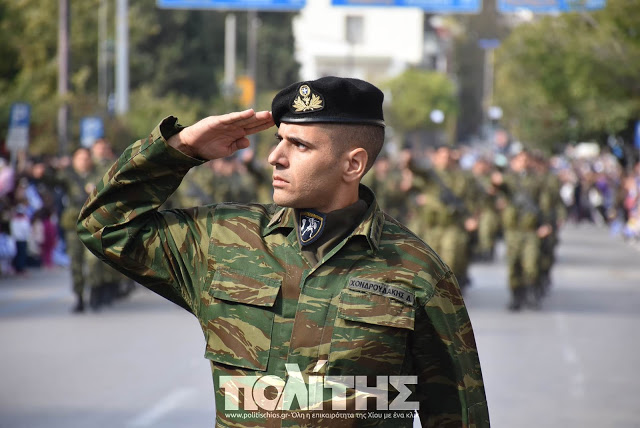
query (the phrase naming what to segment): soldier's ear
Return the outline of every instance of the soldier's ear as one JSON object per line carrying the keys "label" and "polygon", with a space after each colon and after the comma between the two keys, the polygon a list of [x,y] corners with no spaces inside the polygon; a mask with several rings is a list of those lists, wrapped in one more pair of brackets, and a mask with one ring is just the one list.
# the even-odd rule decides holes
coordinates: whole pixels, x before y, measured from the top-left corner
{"label": "soldier's ear", "polygon": [[360,147],[345,152],[345,168],[343,174],[344,181],[351,182],[355,181],[359,182],[365,172],[368,159],[368,155],[365,149]]}

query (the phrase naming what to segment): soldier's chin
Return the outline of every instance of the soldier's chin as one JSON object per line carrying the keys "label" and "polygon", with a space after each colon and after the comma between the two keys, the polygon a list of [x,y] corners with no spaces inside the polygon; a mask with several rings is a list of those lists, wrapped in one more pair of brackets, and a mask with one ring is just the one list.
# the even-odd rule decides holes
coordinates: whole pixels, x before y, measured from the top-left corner
{"label": "soldier's chin", "polygon": [[295,198],[290,197],[277,189],[274,189],[273,199],[275,204],[279,206],[284,207],[299,208],[299,207]]}

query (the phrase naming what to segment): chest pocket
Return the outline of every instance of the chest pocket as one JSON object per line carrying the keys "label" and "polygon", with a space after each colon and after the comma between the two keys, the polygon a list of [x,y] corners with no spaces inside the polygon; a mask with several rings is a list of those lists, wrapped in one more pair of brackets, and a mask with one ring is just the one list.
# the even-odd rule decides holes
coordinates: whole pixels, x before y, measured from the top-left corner
{"label": "chest pocket", "polygon": [[204,326],[207,343],[205,357],[215,362],[255,370],[266,370],[271,344],[271,336],[274,320],[272,309],[281,285],[281,280],[255,276],[233,270],[216,270],[206,298],[211,300],[204,310]]}
{"label": "chest pocket", "polygon": [[329,374],[352,375],[363,375],[375,373],[387,375],[401,375],[409,333],[414,329],[415,310],[413,306],[390,297],[347,289],[343,289],[341,293],[333,331],[329,357]]}

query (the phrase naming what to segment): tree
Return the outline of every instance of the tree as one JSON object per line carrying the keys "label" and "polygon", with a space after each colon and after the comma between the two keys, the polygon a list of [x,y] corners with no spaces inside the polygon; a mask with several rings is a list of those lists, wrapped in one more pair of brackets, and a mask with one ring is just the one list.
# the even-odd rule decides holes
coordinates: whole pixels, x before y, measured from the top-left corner
{"label": "tree", "polygon": [[600,139],[609,134],[628,133],[632,121],[640,116],[640,60],[640,35],[637,24],[640,20],[640,3],[623,0],[608,0],[606,8],[595,12],[568,13],[555,17],[546,17],[515,29],[497,52],[496,90],[498,101],[505,113],[505,122],[517,138],[549,148],[555,143],[582,139]]}
{"label": "tree", "polygon": [[[170,114],[178,115],[182,123],[189,124],[202,116],[224,112],[239,107],[233,100],[229,102],[220,94],[224,63],[224,20],[226,12],[217,11],[157,9],[155,0],[129,1],[131,110],[125,117],[110,118],[98,102],[97,76],[98,30],[98,11],[101,0],[70,1],[70,40],[71,46],[69,103],[72,114],[72,146],[77,145],[79,131],[78,120],[85,115],[103,115],[106,119],[107,137],[120,146],[147,133],[157,121]],[[60,100],[57,94],[57,2],[41,0],[0,0],[0,92],[0,139],[6,135],[10,105],[20,100],[32,105],[31,153],[53,153],[57,152],[56,115]],[[273,86],[297,80],[297,65],[293,57],[293,40],[291,32],[292,13],[261,14],[259,70],[259,89],[271,90]],[[237,56],[240,70],[246,57],[246,21],[239,20]],[[108,20],[109,38],[113,39],[115,23],[113,16]],[[115,9],[115,0],[106,0],[112,15]]]}
{"label": "tree", "polygon": [[[457,97],[454,83],[443,73],[414,69],[410,69],[381,86],[390,92],[391,100],[385,111],[385,118],[389,125],[397,132],[404,134],[427,131],[445,130],[449,141],[453,140],[455,129],[456,118],[458,110]],[[440,110],[444,115],[444,121],[441,125],[434,123],[430,117],[432,110]]]}

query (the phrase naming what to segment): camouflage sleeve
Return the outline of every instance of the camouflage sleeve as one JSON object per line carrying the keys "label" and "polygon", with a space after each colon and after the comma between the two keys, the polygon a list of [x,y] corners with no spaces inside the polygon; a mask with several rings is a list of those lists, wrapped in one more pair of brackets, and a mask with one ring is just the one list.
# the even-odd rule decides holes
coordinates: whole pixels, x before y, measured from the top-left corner
{"label": "camouflage sleeve", "polygon": [[80,238],[87,247],[102,260],[158,294],[195,313],[200,286],[207,271],[208,236],[206,227],[211,225],[213,209],[199,209],[158,211],[158,207],[174,192],[189,169],[202,163],[168,146],[160,130],[171,118],[167,118],[146,139],[138,141],[126,149],[116,162],[98,182],[94,191],[85,203],[78,220],[77,229]]}
{"label": "camouflage sleeve", "polygon": [[423,427],[454,428],[489,427],[489,417],[478,354],[471,324],[456,279],[449,271],[446,276],[438,282],[433,295],[416,316],[414,358],[418,376],[417,396],[419,400],[419,414]]}

